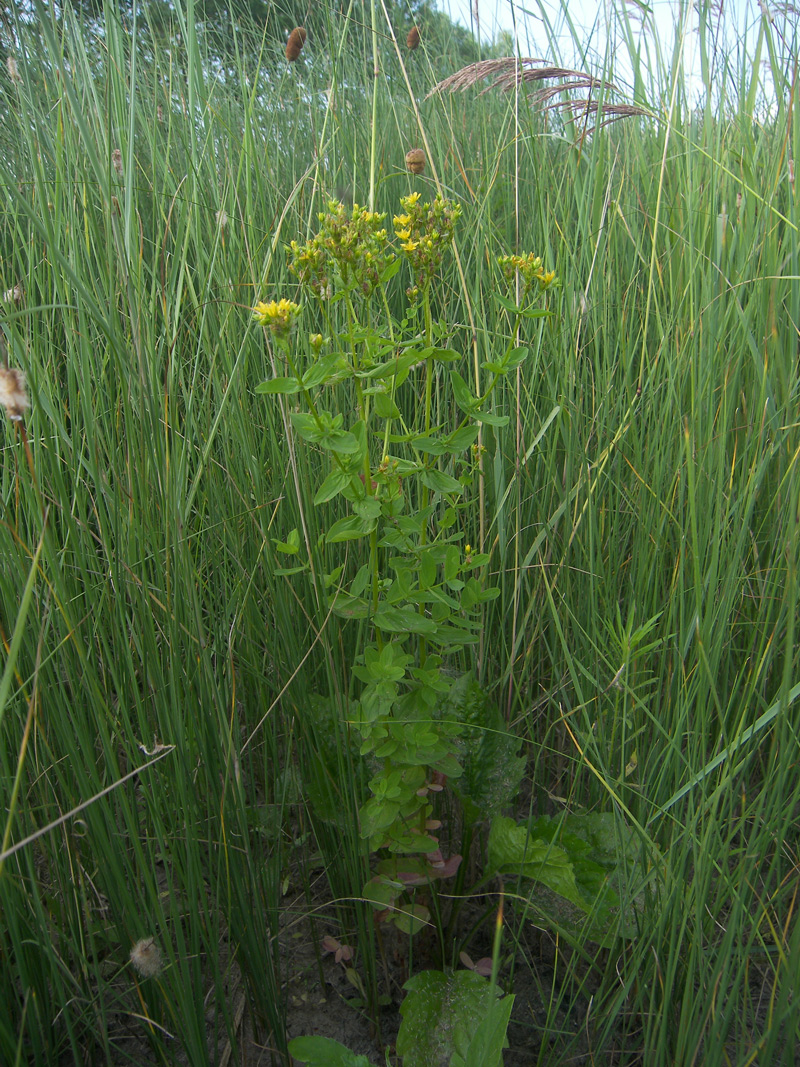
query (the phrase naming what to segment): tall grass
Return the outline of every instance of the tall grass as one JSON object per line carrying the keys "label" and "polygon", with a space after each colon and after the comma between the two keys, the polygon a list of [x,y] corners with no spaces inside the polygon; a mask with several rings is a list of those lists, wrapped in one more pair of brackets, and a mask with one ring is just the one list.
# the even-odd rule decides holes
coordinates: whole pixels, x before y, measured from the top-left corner
{"label": "tall grass", "polygon": [[[376,984],[380,963],[369,912],[356,900],[369,865],[355,824],[365,776],[350,745],[345,715],[358,627],[329,616],[320,581],[339,559],[317,540],[326,520],[312,506],[318,460],[297,452],[276,410],[253,390],[272,371],[248,312],[255,299],[292,293],[282,245],[307,233],[325,197],[341,187],[365,202],[374,158],[376,209],[392,212],[410,185],[404,153],[427,139],[431,170],[464,208],[457,260],[438,314],[463,352],[465,377],[504,342],[509,323],[493,298],[496,254],[535,249],[565,282],[559,316],[529,336],[534,357],[495,403],[512,416],[508,428],[485,433],[485,474],[463,532],[488,548],[501,597],[486,610],[481,645],[455,667],[474,669],[528,745],[531,813],[611,809],[639,832],[655,860],[661,894],[627,903],[640,924],[637,938],[556,955],[540,1012],[513,1033],[538,1064],[591,1053],[596,1062],[710,1065],[791,1062],[796,1045],[798,801],[797,596],[798,205],[791,173],[800,148],[795,28],[760,14],[747,42],[722,34],[710,5],[701,12],[702,86],[694,100],[680,77],[680,39],[670,54],[638,34],[626,8],[613,12],[605,78],[634,70],[634,101],[650,112],[588,135],[514,94],[421,97],[450,67],[423,48],[409,56],[382,37],[374,114],[369,91],[372,54],[352,51],[363,30],[331,10],[328,45],[288,67],[258,29],[237,24],[238,53],[221,64],[189,7],[175,9],[182,47],[120,23],[109,7],[99,36],[48,9],[3,31],[22,80],[4,76],[0,290],[23,283],[24,302],[3,304],[2,330],[10,362],[26,371],[34,405],[27,424],[33,466],[11,421],[3,429],[0,619],[6,655],[0,709],[3,815],[0,1062],[214,1062],[244,1039],[236,1007],[245,996],[256,1041],[284,1064],[287,987],[293,960],[278,944],[287,925],[311,912],[355,941],[363,980]],[[301,529],[320,570],[316,580],[281,576],[274,541]],[[509,917],[517,976],[544,981],[523,909]],[[160,975],[142,979],[127,959],[135,942],[152,936],[164,956]],[[325,861],[327,892],[311,886],[314,853]],[[351,11],[368,26],[369,4]]]}

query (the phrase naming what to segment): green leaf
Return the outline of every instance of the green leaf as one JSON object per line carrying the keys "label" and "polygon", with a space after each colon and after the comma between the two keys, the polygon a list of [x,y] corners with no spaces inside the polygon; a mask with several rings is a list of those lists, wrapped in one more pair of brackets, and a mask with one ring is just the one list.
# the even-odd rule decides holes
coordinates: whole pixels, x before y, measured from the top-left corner
{"label": "green leaf", "polygon": [[479,435],[479,427],[474,425],[466,425],[457,429],[446,438],[449,450],[455,452],[461,451],[470,447],[477,439]]}
{"label": "green leaf", "polygon": [[[397,1052],[403,1059],[403,1067],[440,1067],[453,1062],[453,1056],[461,1056],[461,1063],[469,1063],[469,1067],[479,1067],[479,1063],[466,1060],[471,1044],[483,1020],[491,1016],[494,998],[489,981],[472,971],[464,970],[449,976],[439,971],[421,971],[403,985],[408,994],[399,1009],[403,1018],[397,1040]],[[496,1060],[490,1067],[497,1067]]]}
{"label": "green leaf", "polygon": [[368,379],[379,379],[391,377],[396,378],[396,384],[400,384],[406,379],[411,368],[420,361],[420,352],[411,352],[403,355],[399,355],[366,371],[362,372],[356,376]]}
{"label": "green leaf", "polygon": [[527,347],[520,347],[512,350],[509,354],[508,358],[504,362],[506,370],[514,369],[526,360],[530,354],[530,349]]}
{"label": "green leaf", "polygon": [[387,419],[392,419],[399,418],[401,413],[398,407],[389,393],[381,392],[374,393],[374,406],[376,415],[380,418]]}
{"label": "green leaf", "polygon": [[458,678],[451,687],[442,709],[443,718],[460,725],[463,748],[460,752],[463,774],[453,786],[464,808],[466,818],[471,822],[493,818],[501,814],[517,797],[526,764],[525,758],[519,755],[522,740],[509,730],[497,705],[468,672]]}
{"label": "green leaf", "polygon": [[341,413],[334,417],[327,412],[319,411],[316,419],[312,414],[301,412],[294,412],[290,414],[292,424],[296,431],[303,439],[316,444],[323,448],[344,454],[354,454],[360,451],[360,443],[354,434],[340,428],[344,418]]}
{"label": "green leaf", "polygon": [[588,911],[590,906],[577,886],[574,869],[566,851],[548,841],[531,837],[526,826],[516,824],[512,819],[498,815],[492,822],[487,849],[487,874],[494,873],[520,875],[538,880],[563,897],[583,910]]}
{"label": "green leaf", "polygon": [[486,412],[476,409],[471,413],[473,418],[481,423],[497,427],[503,427],[507,425],[509,421],[509,416],[505,415],[498,415]]}
{"label": "green leaf", "polygon": [[357,515],[351,515],[343,518],[335,522],[330,528],[326,536],[326,542],[333,543],[357,539],[368,535],[375,528],[376,520],[365,520]]}
{"label": "green leaf", "polygon": [[278,552],[290,555],[297,555],[299,551],[300,537],[296,527],[289,533],[287,541],[283,542],[278,540],[272,540]]}
{"label": "green leaf", "polygon": [[441,438],[436,438],[428,436],[422,436],[413,441],[414,447],[425,454],[434,455],[444,455],[450,450],[445,440]]}
{"label": "green leaf", "polygon": [[445,494],[461,494],[463,491],[463,487],[459,481],[447,474],[434,468],[421,471],[420,479],[423,484],[433,491]]}
{"label": "green leaf", "polygon": [[314,497],[314,504],[319,505],[332,499],[349,486],[353,476],[349,473],[335,468],[327,477],[317,491]]}
{"label": "green leaf", "polygon": [[331,606],[332,612],[339,617],[346,618],[367,618],[370,612],[370,607],[367,601],[355,596],[350,596],[344,592],[339,592]]}
{"label": "green leaf", "polygon": [[521,308],[513,301],[505,297],[500,292],[494,292],[493,295],[495,300],[504,308],[515,314],[521,313]]}
{"label": "green leaf", "polygon": [[411,936],[430,924],[430,910],[422,904],[414,904],[392,913],[390,918],[395,927],[406,935]]}
{"label": "green leaf", "polygon": [[462,359],[462,354],[451,348],[437,348],[425,349],[423,354],[427,358],[432,358],[439,362],[454,362]]}
{"label": "green leaf", "polygon": [[375,615],[374,620],[376,626],[387,633],[415,633],[434,636],[437,631],[437,625],[433,620],[421,615],[408,606],[400,608],[381,605]]}
{"label": "green leaf", "polygon": [[475,409],[479,401],[471,392],[466,382],[456,370],[450,369],[450,377],[456,402],[459,407],[465,414],[472,415],[475,413]]}
{"label": "green leaf", "polygon": [[300,391],[301,387],[301,383],[295,378],[283,377],[277,377],[256,385],[255,392],[261,394],[282,394],[287,395],[294,394]]}
{"label": "green leaf", "polygon": [[508,1047],[507,1030],[515,998],[514,995],[507,995],[490,1006],[474,1034],[463,1058],[457,1053],[451,1058],[450,1067],[502,1067],[503,1060],[502,1053],[503,1049]]}
{"label": "green leaf", "polygon": [[291,1056],[310,1067],[370,1067],[370,1062],[366,1056],[357,1055],[338,1042],[333,1039],[319,1036],[293,1038],[288,1044],[288,1049]]}
{"label": "green leaf", "polygon": [[323,384],[327,384],[334,381],[340,381],[344,378],[351,376],[352,372],[349,364],[341,353],[334,353],[316,361],[312,366],[307,369],[303,375],[302,381],[306,389],[311,389]]}

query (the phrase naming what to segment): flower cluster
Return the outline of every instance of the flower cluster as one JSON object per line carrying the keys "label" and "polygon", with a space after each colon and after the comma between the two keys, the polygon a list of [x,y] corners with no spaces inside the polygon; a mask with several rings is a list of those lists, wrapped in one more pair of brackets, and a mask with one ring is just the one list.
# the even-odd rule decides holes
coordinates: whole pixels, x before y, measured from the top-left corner
{"label": "flower cluster", "polygon": [[525,255],[515,255],[499,257],[498,263],[506,279],[510,284],[514,279],[515,275],[518,271],[523,281],[523,292],[526,296],[533,288],[538,287],[538,291],[546,291],[558,282],[554,271],[545,272],[542,268],[543,264],[541,257],[535,256],[532,252]]}
{"label": "flower cluster", "polygon": [[331,200],[328,205],[328,211],[319,215],[321,231],[310,241],[303,245],[293,240],[287,251],[293,255],[288,268],[321,299],[329,299],[332,294],[330,275],[333,269],[337,272],[346,290],[358,290],[368,299],[380,283],[381,277],[393,257],[387,246],[387,230],[382,226],[386,216],[355,204],[349,213],[342,202]]}
{"label": "flower cluster", "polygon": [[295,319],[299,316],[301,309],[299,305],[284,298],[279,301],[261,302],[257,303],[253,310],[254,316],[259,325],[269,328],[276,337],[283,338],[290,333]]}
{"label": "flower cluster", "polygon": [[432,203],[426,202],[421,203],[419,191],[401,198],[402,214],[394,217],[393,222],[396,236],[401,242],[401,248],[414,272],[415,288],[409,291],[409,296],[413,298],[426,289],[440,268],[446,250],[452,243],[455,224],[462,212],[459,205],[438,195]]}

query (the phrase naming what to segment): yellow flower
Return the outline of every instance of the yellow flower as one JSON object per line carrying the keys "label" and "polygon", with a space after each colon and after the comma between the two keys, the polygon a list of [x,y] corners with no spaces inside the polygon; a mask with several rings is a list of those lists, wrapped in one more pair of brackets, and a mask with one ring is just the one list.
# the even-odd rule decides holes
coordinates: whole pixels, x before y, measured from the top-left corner
{"label": "yellow flower", "polygon": [[409,240],[411,235],[409,229],[405,228],[401,229],[397,229],[395,232],[398,239],[403,240]]}
{"label": "yellow flower", "polygon": [[399,227],[406,228],[411,225],[411,219],[408,214],[404,214],[393,217],[393,223],[396,229]]}
{"label": "yellow flower", "polygon": [[406,253],[410,253],[416,250],[418,246],[419,242],[411,240],[407,240],[406,242],[401,245],[401,249]]}
{"label": "yellow flower", "polygon": [[416,191],[401,199],[401,203],[405,206],[412,206],[416,204],[420,197],[420,191]]}
{"label": "yellow flower", "polygon": [[294,321],[298,316],[301,309],[299,305],[284,298],[279,301],[261,302],[257,303],[253,310],[254,317],[260,326],[267,327],[277,336],[285,336],[291,329]]}

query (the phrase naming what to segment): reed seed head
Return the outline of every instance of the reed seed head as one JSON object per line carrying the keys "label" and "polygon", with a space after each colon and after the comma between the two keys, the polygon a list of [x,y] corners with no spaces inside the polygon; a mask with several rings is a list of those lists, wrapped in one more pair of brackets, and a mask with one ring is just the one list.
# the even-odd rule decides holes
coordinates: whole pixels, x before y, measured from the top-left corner
{"label": "reed seed head", "polygon": [[408,170],[415,174],[420,174],[424,171],[426,164],[426,156],[422,149],[416,148],[410,150],[406,155],[405,159],[406,165]]}
{"label": "reed seed head", "polygon": [[419,29],[415,26],[413,26],[408,34],[407,41],[407,48],[412,51],[417,49],[420,43],[420,34]]}
{"label": "reed seed head", "polygon": [[31,407],[27,391],[25,376],[23,372],[15,368],[0,366],[0,404],[4,407],[9,418],[13,421],[22,421],[25,411]]}
{"label": "reed seed head", "polygon": [[112,165],[118,176],[122,178],[123,172],[122,154],[119,148],[115,148],[112,153],[111,159]]}
{"label": "reed seed head", "polygon": [[12,82],[16,83],[20,83],[22,79],[18,69],[16,59],[12,56],[8,56],[6,62],[8,75]]}
{"label": "reed seed head", "polygon": [[133,947],[130,953],[130,962],[139,975],[143,978],[155,977],[162,971],[162,959],[160,950],[153,937],[140,939]]}
{"label": "reed seed head", "polygon": [[228,217],[224,208],[220,208],[216,213],[216,219],[218,226],[223,233],[226,229],[228,224]]}
{"label": "reed seed head", "polygon": [[17,283],[11,288],[6,291],[3,296],[3,302],[7,304],[12,303],[16,305],[21,304],[24,297],[24,291],[21,283]]}
{"label": "reed seed head", "polygon": [[286,57],[289,62],[293,62],[297,60],[301,52],[307,37],[306,29],[301,26],[294,28],[291,32],[287,41],[286,50]]}

